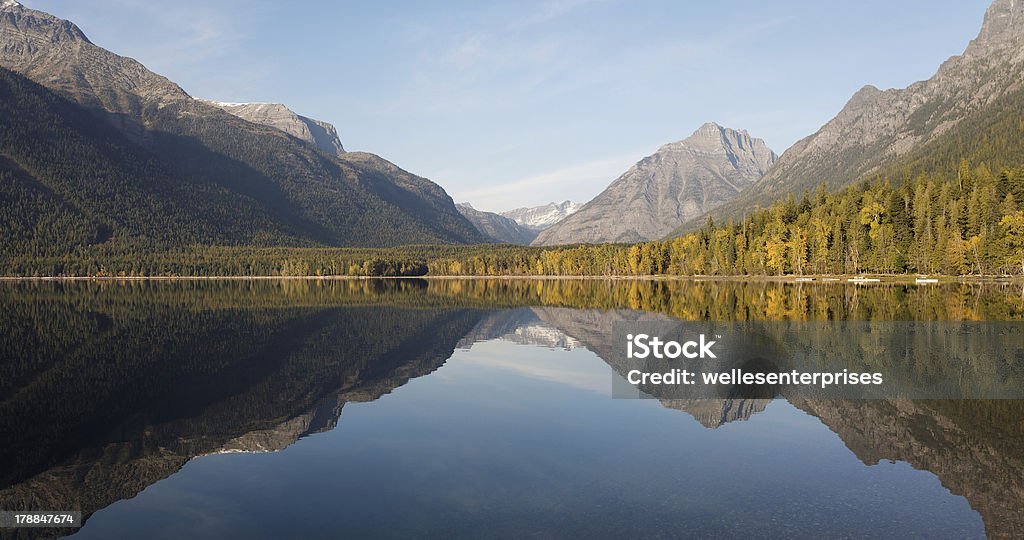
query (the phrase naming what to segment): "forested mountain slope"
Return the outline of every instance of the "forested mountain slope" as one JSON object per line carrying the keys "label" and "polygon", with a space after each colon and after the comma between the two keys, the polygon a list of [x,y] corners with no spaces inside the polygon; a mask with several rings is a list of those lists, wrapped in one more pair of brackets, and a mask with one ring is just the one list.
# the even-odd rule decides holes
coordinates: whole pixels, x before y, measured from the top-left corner
{"label": "forested mountain slope", "polygon": [[[1021,92],[1024,88],[1024,3],[1017,0],[995,0],[986,12],[980,32],[961,55],[950,58],[941,65],[933,77],[901,89],[880,90],[870,85],[855,93],[841,111],[815,133],[799,141],[786,151],[764,177],[744,193],[706,215],[691,220],[680,230],[692,230],[703,224],[709,214],[719,222],[741,218],[758,206],[765,207],[789,194],[797,196],[824,183],[830,188],[839,189],[874,175],[911,170],[915,173],[947,174],[964,157],[977,164],[983,161],[994,169],[1019,164],[1024,131],[1021,127]],[[1005,138],[996,142],[989,137],[989,128],[997,128]]]}
{"label": "forested mountain slope", "polygon": [[[486,240],[457,210],[443,188],[371,154],[326,152],[275,127],[252,123],[192,97],[166,78],[156,75],[137,62],[97,47],[73,23],[9,2],[0,6],[0,65],[32,79],[76,103],[61,101],[5,72],[5,90],[11,97],[5,105],[7,134],[0,155],[5,156],[10,178],[23,178],[16,186],[7,181],[18,197],[43,197],[52,202],[26,210],[24,204],[9,206],[5,219],[24,228],[65,221],[73,214],[91,225],[83,229],[63,227],[64,233],[32,233],[32,238],[7,240],[4,255],[14,257],[23,246],[50,243],[49,252],[82,244],[131,241],[141,246],[162,246],[198,243],[354,246],[388,246],[423,243],[474,243]],[[34,187],[25,193],[27,177],[35,178]]]}

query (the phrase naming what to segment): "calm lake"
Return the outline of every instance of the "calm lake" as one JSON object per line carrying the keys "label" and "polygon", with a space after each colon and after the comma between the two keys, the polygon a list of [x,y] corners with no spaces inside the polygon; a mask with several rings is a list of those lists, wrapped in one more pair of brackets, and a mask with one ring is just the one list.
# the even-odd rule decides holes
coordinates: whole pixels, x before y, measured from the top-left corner
{"label": "calm lake", "polygon": [[[81,529],[0,529],[1,538],[314,538],[1024,538],[1024,400],[983,398],[986,392],[1024,392],[1024,296],[1019,284],[890,285],[886,284],[575,280],[155,281],[151,282],[6,282],[0,290],[0,510],[80,510],[87,519]],[[611,343],[615,324],[646,319],[738,323],[829,323],[845,321],[955,323],[954,343],[921,357],[880,347],[907,380],[981,388],[971,399],[812,399],[797,394],[713,399],[623,399],[613,396],[613,382],[623,377]],[[978,330],[980,323],[1000,323],[999,331]]]}

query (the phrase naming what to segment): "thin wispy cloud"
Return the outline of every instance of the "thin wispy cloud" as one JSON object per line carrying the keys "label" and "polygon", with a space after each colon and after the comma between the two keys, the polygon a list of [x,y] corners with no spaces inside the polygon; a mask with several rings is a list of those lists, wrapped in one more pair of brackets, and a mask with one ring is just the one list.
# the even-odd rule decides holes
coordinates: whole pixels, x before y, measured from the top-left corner
{"label": "thin wispy cloud", "polygon": [[[637,74],[686,73],[717,62],[734,51],[743,51],[763,33],[783,26],[792,20],[788,15],[746,23],[729,25],[702,35],[683,35],[608,46],[603,36],[594,36],[580,30],[535,34],[519,23],[507,26],[482,21],[479,28],[470,33],[452,36],[443,44],[440,53],[424,49],[400,96],[387,106],[397,108],[417,108],[437,113],[528,106],[541,106],[558,97],[595,88],[622,88],[624,92],[637,83]],[[556,18],[605,0],[566,0],[546,3],[533,15],[527,14],[523,20]],[[433,99],[422,100],[425,95]]]}
{"label": "thin wispy cloud", "polygon": [[609,0],[548,0],[541,3],[540,7],[528,14],[524,17],[512,23],[513,27],[517,26],[523,27],[545,23],[591,5],[597,4]]}
{"label": "thin wispy cloud", "polygon": [[[491,211],[504,211],[518,206],[516,196],[525,192],[536,191],[542,188],[549,193],[564,193],[565,197],[551,196],[550,200],[561,200],[568,198],[584,201],[596,194],[643,156],[643,152],[631,152],[618,155],[605,157],[534,174],[498,184],[455,192],[453,196],[460,201],[472,201],[480,209]],[[572,194],[589,193],[588,197],[582,198]]]}
{"label": "thin wispy cloud", "polygon": [[465,70],[470,68],[483,61],[489,57],[493,56],[493,52],[487,48],[486,37],[479,34],[474,34],[465,37],[452,48],[448,53],[444,55],[444,61],[456,69]]}
{"label": "thin wispy cloud", "polygon": [[[85,2],[70,4],[48,0],[40,0],[32,4],[42,9],[51,10],[84,25],[87,35],[101,46],[109,47],[115,52],[138,59],[155,71],[172,76],[218,62],[224,62],[240,53],[246,45],[248,23],[261,17],[270,3],[259,0],[239,4],[236,9],[225,9],[225,6],[197,0],[179,2],[171,9],[167,4],[145,0],[105,0],[102,9]],[[119,37],[137,35],[141,38],[128,51],[109,43],[115,34]],[[125,24],[129,20],[139,20],[147,22],[143,27]],[[177,81],[187,86],[188,80]]]}

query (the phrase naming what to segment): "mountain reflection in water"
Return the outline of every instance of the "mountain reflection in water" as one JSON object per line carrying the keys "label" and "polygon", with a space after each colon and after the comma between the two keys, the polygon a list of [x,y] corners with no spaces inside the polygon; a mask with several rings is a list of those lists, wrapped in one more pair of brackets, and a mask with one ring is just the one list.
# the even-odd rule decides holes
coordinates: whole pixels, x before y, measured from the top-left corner
{"label": "mountain reflection in water", "polygon": [[[284,450],[304,436],[334,430],[347,403],[370,402],[442,367],[453,355],[496,340],[568,353],[586,349],[608,364],[606,389],[610,400],[612,363],[612,326],[619,321],[652,318],[733,321],[797,321],[818,320],[1019,321],[1024,315],[1021,291],[1007,286],[983,285],[857,287],[845,285],[721,282],[462,280],[246,281],[242,282],[0,283],[0,442],[0,509],[78,509],[88,517],[176,473],[193,457],[236,452],[274,452]],[[820,420],[866,466],[893,459],[933,474],[952,494],[963,496],[980,516],[989,537],[1024,537],[1024,403],[1010,400],[912,401],[907,400],[817,401],[786,396],[791,406]],[[660,406],[687,413],[707,429],[755,418],[771,404],[769,399],[660,400]],[[0,530],[3,537],[51,537],[67,531],[51,529]],[[519,363],[540,378],[558,379],[553,365]],[[751,478],[749,490],[772,490]],[[579,384],[599,388],[601,377]],[[624,485],[620,497],[629,498],[632,489]],[[786,537],[786,528],[770,534]]]}

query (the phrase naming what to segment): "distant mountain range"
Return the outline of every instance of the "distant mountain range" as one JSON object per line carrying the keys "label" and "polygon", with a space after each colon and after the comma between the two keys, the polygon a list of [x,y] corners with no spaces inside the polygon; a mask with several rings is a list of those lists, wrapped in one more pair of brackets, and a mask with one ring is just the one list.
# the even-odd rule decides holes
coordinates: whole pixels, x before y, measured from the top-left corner
{"label": "distant mountain range", "polygon": [[437,184],[407,172],[372,154],[344,151],[332,125],[296,115],[283,106],[213,104],[191,97],[177,85],[130,58],[119,56],[93,44],[75,24],[7,0],[0,7],[0,89],[4,96],[0,110],[0,197],[6,201],[0,212],[0,223],[19,233],[4,240],[2,256],[67,254],[82,246],[103,243],[124,246],[175,246],[203,243],[236,245],[387,246],[422,243],[478,243],[487,241],[457,210],[448,194]]}
{"label": "distant mountain range", "polygon": [[537,231],[541,231],[550,227],[578,211],[583,205],[567,200],[560,203],[554,202],[539,206],[518,208],[510,211],[501,212],[501,215],[511,219],[524,226]]}
{"label": "distant mountain range", "polygon": [[625,243],[657,239],[667,235],[684,222],[707,212],[732,199],[759,180],[776,160],[776,156],[761,139],[752,138],[746,131],[725,128],[714,123],[706,123],[686,139],[663,146],[654,154],[638,162],[577,212],[539,234],[534,245],[547,245],[582,243],[620,242]]}
{"label": "distant mountain range", "polygon": [[568,200],[561,203],[554,203],[533,207],[526,207],[498,213],[477,210],[469,203],[458,203],[457,208],[481,233],[494,242],[527,245],[531,244],[540,232],[556,224],[563,219],[577,211],[581,206]]}
{"label": "distant mountain range", "polygon": [[496,213],[476,210],[470,203],[460,203],[456,205],[460,213],[465,217],[483,234],[488,238],[499,243],[509,243],[523,245],[529,245],[537,235],[538,231],[520,224],[509,218]]}

